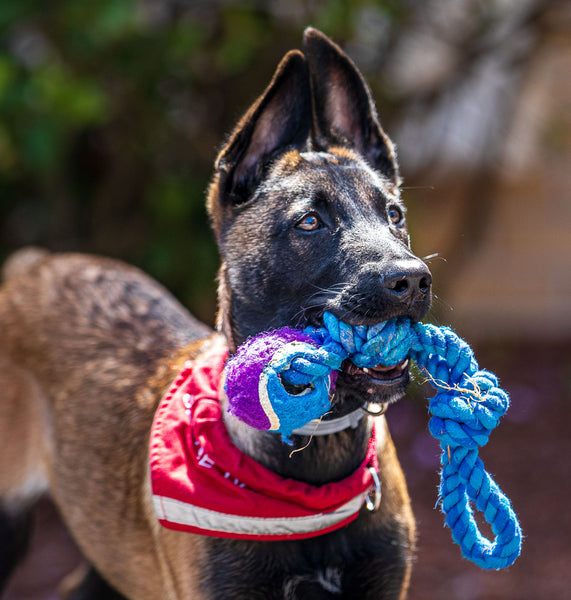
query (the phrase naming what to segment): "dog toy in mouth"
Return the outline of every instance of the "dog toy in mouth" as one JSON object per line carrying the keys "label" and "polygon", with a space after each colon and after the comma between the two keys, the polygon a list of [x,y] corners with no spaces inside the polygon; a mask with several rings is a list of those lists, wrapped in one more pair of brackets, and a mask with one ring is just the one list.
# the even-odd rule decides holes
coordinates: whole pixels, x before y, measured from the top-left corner
{"label": "dog toy in mouth", "polygon": [[[437,392],[429,404],[431,434],[440,441],[442,450],[441,465],[440,502],[454,541],[460,545],[464,556],[486,569],[499,569],[511,565],[520,554],[522,535],[518,520],[509,501],[485,469],[477,449],[486,444],[489,436],[509,406],[508,396],[498,385],[496,376],[479,368],[470,346],[450,329],[429,324],[412,323],[409,319],[399,318],[371,326],[352,326],[340,321],[333,314],[325,313],[323,328],[308,327],[303,331],[287,328],[260,334],[246,341],[228,362],[226,370],[226,389],[231,413],[254,428],[279,432],[287,443],[294,430],[323,415],[330,410],[330,394],[343,361],[348,358],[358,367],[395,366],[411,357],[427,374]],[[480,533],[470,503],[483,513],[495,536],[493,543]]]}

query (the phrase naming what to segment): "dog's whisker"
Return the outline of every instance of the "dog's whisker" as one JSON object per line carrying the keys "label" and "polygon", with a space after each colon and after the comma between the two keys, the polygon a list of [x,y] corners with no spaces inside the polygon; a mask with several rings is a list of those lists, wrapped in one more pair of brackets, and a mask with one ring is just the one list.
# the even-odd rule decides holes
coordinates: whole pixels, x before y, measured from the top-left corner
{"label": "dog's whisker", "polygon": [[348,283],[350,282],[338,282],[326,288],[324,288],[314,283],[311,283],[312,287],[314,287],[323,291],[328,291],[332,289],[341,288],[345,287],[350,284]]}
{"label": "dog's whisker", "polygon": [[435,259],[438,259],[444,262],[447,262],[447,259],[443,257],[437,252],[436,253],[430,254],[420,258],[422,260],[426,262],[427,262],[431,261]]}
{"label": "dog's whisker", "polygon": [[434,315],[436,306],[443,307],[446,311],[450,312],[454,312],[454,307],[450,303],[439,296],[433,294],[432,301],[432,306],[429,313]]}
{"label": "dog's whisker", "polygon": [[317,290],[314,294],[309,297],[309,299],[316,295],[322,294],[329,295],[335,295],[342,292],[346,288],[348,284],[341,283],[330,286],[329,288],[323,288],[319,286],[313,285]]}
{"label": "dog's whisker", "polygon": [[428,190],[432,191],[436,189],[436,187],[431,185],[425,185],[423,186],[403,186],[402,185],[401,190]]}

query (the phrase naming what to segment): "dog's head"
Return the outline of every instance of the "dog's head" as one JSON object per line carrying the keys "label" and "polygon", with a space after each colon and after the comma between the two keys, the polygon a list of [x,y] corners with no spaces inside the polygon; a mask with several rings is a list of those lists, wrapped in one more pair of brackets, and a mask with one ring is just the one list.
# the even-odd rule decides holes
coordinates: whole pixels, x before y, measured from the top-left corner
{"label": "dog's head", "polygon": [[[404,208],[399,195],[400,178],[393,145],[380,126],[368,85],[348,56],[320,32],[310,28],[305,32],[303,52],[291,51],[284,57],[267,89],[243,117],[217,158],[214,179],[209,192],[208,209],[221,253],[219,326],[233,349],[251,335],[280,326],[319,325],[326,309],[350,324],[371,324],[406,315],[415,321],[424,317],[431,300],[431,275],[425,264],[411,252]],[[348,362],[338,380],[337,388],[373,394],[377,401],[386,401],[402,393],[408,382],[407,364],[363,370]]]}

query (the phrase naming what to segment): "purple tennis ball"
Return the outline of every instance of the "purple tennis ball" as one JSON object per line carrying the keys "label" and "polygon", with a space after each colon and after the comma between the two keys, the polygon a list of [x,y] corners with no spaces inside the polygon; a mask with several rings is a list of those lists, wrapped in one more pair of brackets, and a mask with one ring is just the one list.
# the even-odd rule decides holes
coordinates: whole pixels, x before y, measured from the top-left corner
{"label": "purple tennis ball", "polygon": [[229,403],[228,411],[247,424],[259,430],[270,430],[270,422],[259,402],[258,388],[260,376],[263,370],[271,360],[276,351],[285,344],[295,341],[305,342],[318,348],[318,343],[308,335],[299,330],[288,327],[284,327],[280,329],[268,332],[263,332],[245,341],[237,350],[236,354],[229,359],[226,365],[226,382],[225,387]]}

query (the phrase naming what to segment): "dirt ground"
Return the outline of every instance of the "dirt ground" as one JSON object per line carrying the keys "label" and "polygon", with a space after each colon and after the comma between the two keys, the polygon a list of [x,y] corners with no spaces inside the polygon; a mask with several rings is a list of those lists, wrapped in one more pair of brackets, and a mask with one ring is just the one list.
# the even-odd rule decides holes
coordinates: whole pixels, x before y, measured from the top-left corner
{"label": "dirt ground", "polygon": [[[525,537],[522,555],[512,567],[504,571],[485,572],[462,558],[458,547],[451,541],[450,532],[443,525],[443,515],[435,507],[437,496],[439,451],[437,443],[428,435],[426,404],[416,396],[389,409],[388,419],[408,481],[419,530],[418,548],[409,598],[413,600],[534,600],[571,598],[571,513],[565,509],[571,498],[571,438],[568,427],[571,422],[571,345],[515,345],[511,346],[475,348],[480,365],[495,372],[512,397],[512,407],[480,454],[486,466],[518,512]],[[49,502],[43,501],[37,506],[35,531],[32,551],[17,572],[10,587],[0,600],[55,600],[58,580],[78,563],[79,555],[59,521],[56,512]]]}

